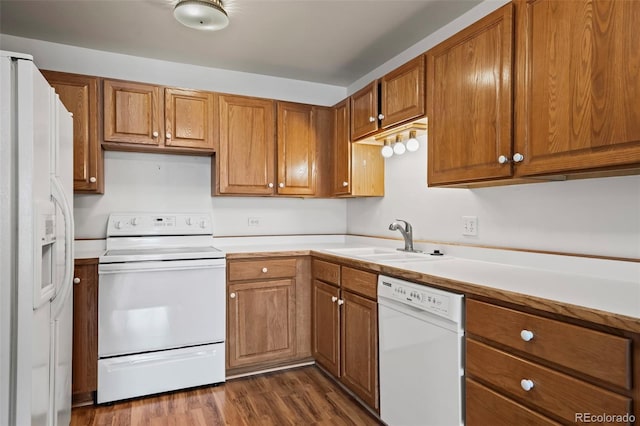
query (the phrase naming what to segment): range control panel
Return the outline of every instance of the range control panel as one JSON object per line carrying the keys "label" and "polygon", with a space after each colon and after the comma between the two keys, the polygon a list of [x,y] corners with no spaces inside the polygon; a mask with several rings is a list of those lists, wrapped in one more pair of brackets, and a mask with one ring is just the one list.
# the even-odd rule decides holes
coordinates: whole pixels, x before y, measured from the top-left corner
{"label": "range control panel", "polygon": [[413,307],[445,318],[452,319],[458,318],[460,314],[463,295],[448,292],[390,277],[380,275],[378,279],[378,297],[394,300]]}
{"label": "range control panel", "polygon": [[213,232],[211,214],[203,213],[182,213],[168,214],[164,213],[160,214],[146,213],[123,213],[121,214],[110,214],[107,229],[107,236],[136,236],[159,235],[211,235]]}

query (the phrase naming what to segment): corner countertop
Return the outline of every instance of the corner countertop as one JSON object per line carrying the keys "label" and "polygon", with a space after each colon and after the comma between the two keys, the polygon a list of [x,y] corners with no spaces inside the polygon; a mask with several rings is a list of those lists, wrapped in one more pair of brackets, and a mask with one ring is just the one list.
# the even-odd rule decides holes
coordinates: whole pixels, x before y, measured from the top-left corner
{"label": "corner countertop", "polygon": [[[330,251],[341,248],[372,247],[397,248],[401,242],[387,239],[339,235],[320,235],[314,236],[222,237],[214,237],[214,245],[226,252],[229,260],[263,257],[266,253],[270,256],[296,256],[312,254],[329,261],[335,261],[451,291],[498,300],[640,334],[640,263],[612,260],[471,247],[427,244],[416,244],[416,248],[428,252],[438,248],[446,254],[442,259],[424,262],[376,262]],[[99,257],[105,251],[97,240],[90,243],[76,244],[76,258]]]}

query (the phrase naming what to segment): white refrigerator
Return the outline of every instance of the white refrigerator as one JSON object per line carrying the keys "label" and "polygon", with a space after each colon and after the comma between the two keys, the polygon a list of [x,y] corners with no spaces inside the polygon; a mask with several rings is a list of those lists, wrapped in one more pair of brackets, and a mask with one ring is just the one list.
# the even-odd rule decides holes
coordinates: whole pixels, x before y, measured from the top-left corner
{"label": "white refrigerator", "polygon": [[66,426],[70,424],[71,402],[72,309],[73,241],[73,125],[71,116],[28,55],[0,51],[1,66],[0,73],[0,425]]}

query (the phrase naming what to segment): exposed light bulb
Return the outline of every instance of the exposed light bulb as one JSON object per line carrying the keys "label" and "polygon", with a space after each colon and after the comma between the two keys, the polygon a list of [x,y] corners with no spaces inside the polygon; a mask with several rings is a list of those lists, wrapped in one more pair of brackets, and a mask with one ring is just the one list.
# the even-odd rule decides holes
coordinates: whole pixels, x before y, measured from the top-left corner
{"label": "exposed light bulb", "polygon": [[406,149],[405,145],[401,142],[396,142],[393,147],[393,152],[397,155],[401,155],[405,153]]}
{"label": "exposed light bulb", "polygon": [[417,139],[416,138],[416,132],[417,131],[413,130],[409,132],[409,139],[406,143],[406,147],[409,152],[414,152],[418,150],[419,148],[419,143]]}
{"label": "exposed light bulb", "polygon": [[388,158],[393,156],[394,151],[392,147],[389,145],[385,144],[381,150],[381,153],[384,158]]}

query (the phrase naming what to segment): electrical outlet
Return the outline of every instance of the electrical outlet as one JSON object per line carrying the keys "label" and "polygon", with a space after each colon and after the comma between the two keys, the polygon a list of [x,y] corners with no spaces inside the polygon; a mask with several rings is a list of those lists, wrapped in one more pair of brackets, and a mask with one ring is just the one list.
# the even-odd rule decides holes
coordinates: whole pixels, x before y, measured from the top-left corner
{"label": "electrical outlet", "polygon": [[477,236],[478,231],[477,226],[477,216],[463,216],[462,219],[463,226],[463,230],[462,234],[466,236]]}
{"label": "electrical outlet", "polygon": [[248,226],[250,226],[255,227],[260,226],[260,218],[256,217],[249,217],[248,220]]}

